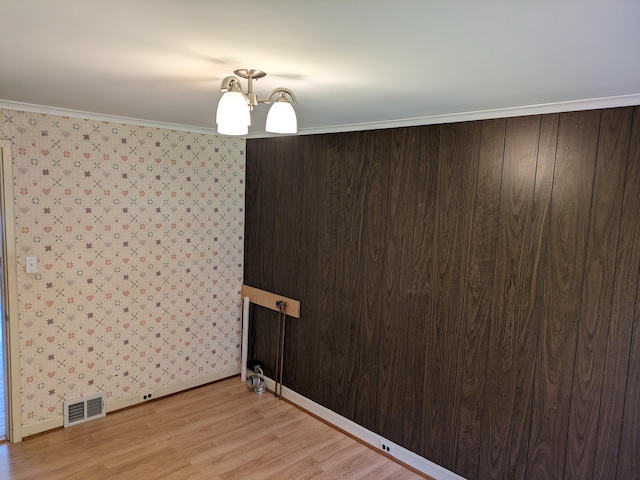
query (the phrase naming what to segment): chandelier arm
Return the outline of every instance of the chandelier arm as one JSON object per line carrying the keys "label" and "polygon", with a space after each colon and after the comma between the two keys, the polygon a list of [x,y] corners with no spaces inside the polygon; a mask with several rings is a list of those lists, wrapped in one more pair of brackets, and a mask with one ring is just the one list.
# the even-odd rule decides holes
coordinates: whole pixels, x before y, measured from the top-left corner
{"label": "chandelier arm", "polygon": [[288,89],[283,87],[279,87],[271,91],[267,97],[262,99],[258,98],[257,101],[258,103],[271,104],[274,100],[274,96],[286,96],[279,94],[284,94],[288,95],[291,99],[290,103],[294,106],[297,104],[297,99],[293,92]]}
{"label": "chandelier arm", "polygon": [[232,76],[227,76],[222,80],[221,87],[222,92],[234,91],[238,91],[244,95],[241,84],[239,78]]}

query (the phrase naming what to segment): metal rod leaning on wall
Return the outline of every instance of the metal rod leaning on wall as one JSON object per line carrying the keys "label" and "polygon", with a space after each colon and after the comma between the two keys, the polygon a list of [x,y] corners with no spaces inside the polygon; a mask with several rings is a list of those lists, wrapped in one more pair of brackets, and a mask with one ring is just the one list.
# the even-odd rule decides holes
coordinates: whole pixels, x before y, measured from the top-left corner
{"label": "metal rod leaning on wall", "polygon": [[[283,317],[282,322],[279,318],[279,325],[282,323],[282,332],[279,332],[277,341],[279,342],[278,353],[282,361],[276,367],[276,382],[279,375],[280,385],[280,398],[282,389],[282,379],[284,356],[284,325],[287,315],[294,318],[300,318],[300,301],[243,284],[241,288],[241,296],[243,300],[243,305],[241,359],[241,381],[246,382],[246,374],[248,354],[248,334],[250,318],[249,317],[249,304],[252,303],[276,311]],[[278,396],[276,383],[276,397]]]}
{"label": "metal rod leaning on wall", "polygon": [[285,328],[286,326],[286,302],[282,300],[276,302],[279,312],[278,321],[279,325],[278,334],[278,357],[276,365],[276,375],[277,373],[274,395],[278,398],[282,398],[283,369],[284,359]]}
{"label": "metal rod leaning on wall", "polygon": [[246,383],[246,376],[248,356],[248,341],[249,319],[249,314],[250,300],[248,296],[242,298],[243,303],[242,320],[241,359],[241,381]]}

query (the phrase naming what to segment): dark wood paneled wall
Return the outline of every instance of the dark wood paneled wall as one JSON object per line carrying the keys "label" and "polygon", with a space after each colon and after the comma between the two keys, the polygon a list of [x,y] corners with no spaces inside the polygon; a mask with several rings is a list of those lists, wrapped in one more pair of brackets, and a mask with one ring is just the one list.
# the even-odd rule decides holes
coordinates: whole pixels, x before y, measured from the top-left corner
{"label": "dark wood paneled wall", "polygon": [[[301,319],[288,321],[284,385],[403,446],[467,478],[640,479],[640,107],[635,107],[352,133],[247,140],[247,174],[245,283],[301,300]],[[273,376],[276,315],[258,307],[251,335],[251,356],[261,359]]]}

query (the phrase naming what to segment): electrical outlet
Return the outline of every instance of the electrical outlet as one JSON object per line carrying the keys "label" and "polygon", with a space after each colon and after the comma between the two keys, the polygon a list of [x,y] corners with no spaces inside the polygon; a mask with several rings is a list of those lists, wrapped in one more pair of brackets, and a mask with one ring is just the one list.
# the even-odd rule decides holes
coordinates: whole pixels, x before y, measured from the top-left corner
{"label": "electrical outlet", "polygon": [[153,393],[151,392],[147,392],[143,394],[141,394],[140,398],[142,402],[148,401],[154,398]]}
{"label": "electrical outlet", "polygon": [[395,456],[395,446],[390,442],[385,439],[381,438],[380,441],[379,446],[380,450],[381,450],[389,455],[394,456]]}

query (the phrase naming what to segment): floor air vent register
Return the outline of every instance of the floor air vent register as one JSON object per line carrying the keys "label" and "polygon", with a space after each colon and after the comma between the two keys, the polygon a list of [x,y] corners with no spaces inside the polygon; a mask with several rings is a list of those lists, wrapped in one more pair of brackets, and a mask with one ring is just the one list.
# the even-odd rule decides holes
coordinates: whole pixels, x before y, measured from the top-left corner
{"label": "floor air vent register", "polygon": [[105,397],[103,393],[99,393],[97,394],[91,395],[72,400],[68,400],[64,402],[64,428],[77,424],[102,417],[106,415],[105,408]]}

